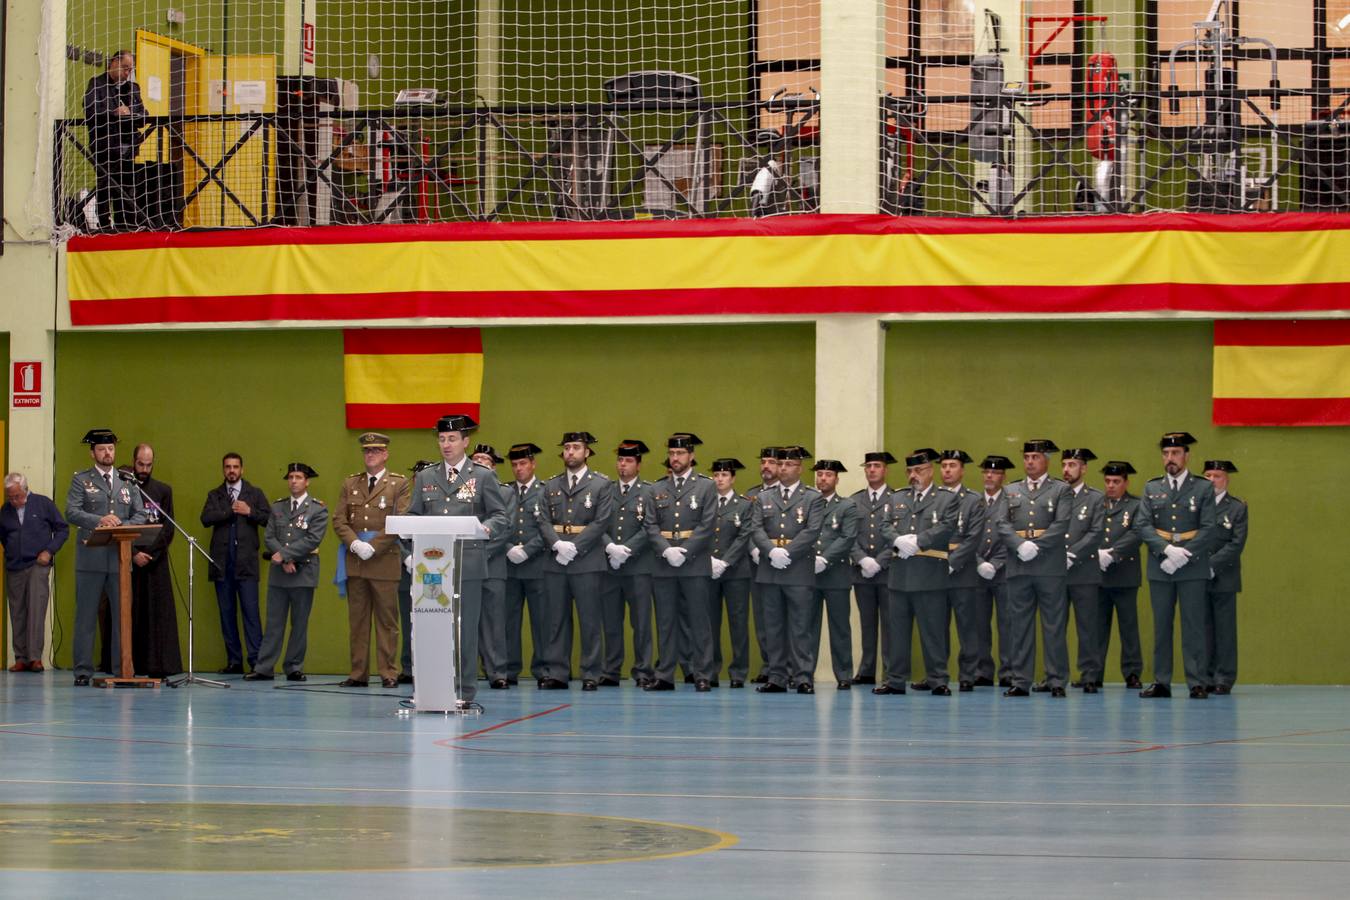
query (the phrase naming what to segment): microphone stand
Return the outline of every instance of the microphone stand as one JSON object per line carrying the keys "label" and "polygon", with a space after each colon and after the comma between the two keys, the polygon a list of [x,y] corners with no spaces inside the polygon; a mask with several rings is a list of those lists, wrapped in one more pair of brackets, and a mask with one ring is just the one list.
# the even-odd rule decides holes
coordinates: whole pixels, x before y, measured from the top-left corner
{"label": "microphone stand", "polygon": [[194,671],[194,589],[195,579],[194,565],[195,559],[193,551],[201,554],[210,565],[215,562],[202,547],[195,537],[189,533],[157,503],[145,495],[134,475],[128,476],[124,474],[123,479],[134,486],[139,493],[147,509],[153,509],[154,513],[169,522],[189,545],[188,558],[188,663],[186,672],[172,678],[165,679],[165,683],[175,688],[185,684],[199,684],[212,687],[228,689],[231,685],[227,682],[200,677]]}

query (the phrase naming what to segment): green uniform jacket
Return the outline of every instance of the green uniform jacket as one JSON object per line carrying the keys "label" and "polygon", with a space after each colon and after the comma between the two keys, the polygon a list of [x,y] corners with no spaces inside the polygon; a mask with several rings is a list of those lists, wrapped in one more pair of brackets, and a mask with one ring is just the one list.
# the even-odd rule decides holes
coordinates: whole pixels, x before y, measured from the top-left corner
{"label": "green uniform jacket", "polygon": [[[854,584],[885,584],[884,571],[894,553],[882,537],[882,527],[890,514],[890,499],[894,491],[888,486],[884,486],[879,492],[877,501],[873,503],[870,496],[870,489],[864,489],[853,494],[850,498],[856,505],[859,513],[858,534],[851,554],[852,572]],[[870,556],[884,570],[871,579],[865,578],[858,567],[859,561]]]}
{"label": "green uniform jacket", "polygon": [[519,579],[536,579],[542,576],[544,556],[552,544],[546,544],[536,521],[537,509],[543,498],[543,482],[534,478],[521,498],[518,483],[512,481],[510,488],[515,500],[508,510],[507,549],[513,546],[521,546],[529,556],[521,563],[516,564],[507,559],[507,576]]}
{"label": "green uniform jacket", "polygon": [[[1213,487],[1208,480],[1187,472],[1178,491],[1174,493],[1169,489],[1167,477],[1161,477],[1148,481],[1141,499],[1134,528],[1148,549],[1147,578],[1151,581],[1208,581],[1210,566],[1210,550],[1217,537]],[[1161,570],[1160,563],[1165,560],[1164,549],[1170,542],[1183,547],[1192,553],[1192,558],[1180,569],[1170,576]],[[1186,535],[1193,532],[1194,536],[1173,538],[1169,535]]]}
{"label": "green uniform jacket", "polygon": [[505,579],[508,574],[508,565],[505,554],[511,545],[512,537],[509,523],[513,522],[516,514],[517,496],[513,484],[499,483],[499,488],[504,506],[508,527],[495,530],[485,542],[486,578]]}
{"label": "green uniform jacket", "polygon": [[1086,485],[1075,495],[1070,488],[1071,512],[1066,540],[1066,551],[1074,554],[1076,558],[1068,569],[1067,585],[1101,584],[1101,572],[1096,555],[1104,533],[1104,493]]}
{"label": "green uniform jacket", "polygon": [[724,582],[732,580],[751,578],[753,573],[749,553],[754,503],[746,498],[733,494],[724,508],[715,508],[711,556],[727,563],[727,568],[718,581]]}
{"label": "green uniform jacket", "polygon": [[816,545],[816,555],[825,557],[828,563],[826,570],[816,575],[816,587],[824,589],[847,589],[851,587],[852,577],[850,554],[856,545],[859,522],[858,506],[850,499],[845,499],[836,494],[825,500],[823,523]]}
{"label": "green uniform jacket", "polygon": [[883,537],[894,553],[894,542],[901,534],[916,534],[920,554],[906,559],[894,556],[889,567],[888,586],[890,590],[909,592],[947,590],[949,578],[948,573],[949,546],[955,533],[959,510],[956,495],[933,483],[921,497],[912,486],[895,491],[890,500],[891,514],[883,528]]}
{"label": "green uniform jacket", "polygon": [[622,485],[617,481],[612,482],[612,511],[607,543],[612,543],[629,548],[633,553],[618,570],[608,569],[610,573],[617,575],[651,575],[654,569],[649,537],[645,525],[645,520],[651,508],[651,483],[638,477],[626,496],[622,494]]}
{"label": "green uniform jacket", "polygon": [[[543,500],[538,505],[537,526],[545,544],[544,572],[581,574],[602,572],[608,569],[604,547],[607,542],[613,502],[612,484],[608,478],[588,467],[574,488],[570,488],[570,473],[564,472],[545,482]],[[560,565],[550,548],[559,540],[575,543],[578,554],[567,566]]]}
{"label": "green uniform jacket", "polygon": [[[291,512],[291,496],[272,502],[269,519],[264,531],[264,544],[270,565],[268,584],[280,587],[318,587],[320,560],[317,550],[326,534],[329,522],[329,512],[322,502],[308,494],[295,511]],[[295,573],[286,573],[282,564],[270,561],[275,553],[280,553],[283,561],[295,563]]]}
{"label": "green uniform jacket", "polygon": [[[710,577],[711,567],[710,558],[717,492],[713,480],[705,475],[690,472],[680,487],[676,487],[676,480],[670,475],[653,483],[650,488],[652,509],[646,516],[646,527],[653,552],[655,577]],[[672,547],[682,547],[687,551],[683,565],[674,568],[664,558],[663,553]]]}
{"label": "green uniform jacket", "polygon": [[949,588],[971,588],[980,586],[986,581],[979,577],[976,567],[980,559],[978,554],[986,527],[986,509],[981,492],[972,491],[960,484],[956,489],[941,488],[954,495],[957,506],[957,521],[948,546]]}
{"label": "green uniform jacket", "polygon": [[978,546],[976,564],[980,562],[989,562],[996,568],[996,575],[986,583],[999,584],[1006,582],[1006,565],[1008,550],[999,533],[999,526],[1007,517],[1007,492],[1001,489],[994,502],[986,505],[986,496],[983,491],[978,493],[980,503],[985,507],[982,535]]}
{"label": "green uniform jacket", "polygon": [[[492,536],[509,528],[509,520],[499,483],[491,470],[473,463],[466,456],[453,484],[448,482],[445,462],[423,469],[415,477],[408,515],[476,516]],[[487,575],[485,539],[461,541],[462,553],[459,578],[482,581]]]}
{"label": "green uniform jacket", "polygon": [[68,523],[78,528],[76,548],[76,571],[114,573],[119,571],[120,564],[118,547],[114,542],[98,547],[86,547],[85,542],[104,515],[114,514],[125,524],[145,524],[147,519],[139,489],[131,482],[123,479],[117,471],[113,469],[111,490],[96,466],[73,474],[66,501],[65,516]]}
{"label": "green uniform jacket", "polygon": [[[1039,490],[1032,492],[1024,479],[1005,486],[1006,514],[999,524],[999,533],[1007,551],[1006,562],[1007,576],[1066,576],[1066,548],[1065,541],[1071,513],[1072,491],[1063,481],[1047,477]],[[1032,540],[1038,548],[1038,555],[1029,562],[1023,562],[1017,554],[1017,549],[1024,540]]]}
{"label": "green uniform jacket", "polygon": [[1109,550],[1114,560],[1113,564],[1103,573],[1101,584],[1107,588],[1139,587],[1142,579],[1139,550],[1141,543],[1140,537],[1133,527],[1139,504],[1139,497],[1127,493],[1118,501],[1104,500],[1103,507],[1104,523],[1102,543],[1100,549]]}
{"label": "green uniform jacket", "polygon": [[[751,544],[759,550],[759,560],[755,576],[755,583],[810,587],[815,585],[815,546],[824,522],[824,499],[818,491],[799,483],[788,501],[783,501],[781,487],[761,492],[753,507]],[[770,551],[779,545],[788,552],[792,562],[785,570],[771,566]]]}
{"label": "green uniform jacket", "polygon": [[1220,541],[1210,557],[1210,567],[1216,575],[1210,580],[1209,589],[1216,592],[1234,593],[1242,591],[1241,572],[1241,555],[1245,547],[1248,529],[1248,507],[1245,502],[1230,494],[1226,495],[1216,503],[1215,512]]}

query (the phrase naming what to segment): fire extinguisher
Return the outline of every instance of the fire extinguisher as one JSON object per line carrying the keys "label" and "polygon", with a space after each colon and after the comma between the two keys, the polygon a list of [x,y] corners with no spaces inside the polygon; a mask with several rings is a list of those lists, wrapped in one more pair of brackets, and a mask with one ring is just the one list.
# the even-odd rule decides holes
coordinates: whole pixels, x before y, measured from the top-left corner
{"label": "fire extinguisher", "polygon": [[1116,59],[1112,53],[1096,53],[1089,58],[1087,65],[1087,90],[1088,94],[1086,139],[1088,150],[1094,158],[1103,161],[1115,161],[1117,126],[1115,106],[1119,89],[1119,77]]}

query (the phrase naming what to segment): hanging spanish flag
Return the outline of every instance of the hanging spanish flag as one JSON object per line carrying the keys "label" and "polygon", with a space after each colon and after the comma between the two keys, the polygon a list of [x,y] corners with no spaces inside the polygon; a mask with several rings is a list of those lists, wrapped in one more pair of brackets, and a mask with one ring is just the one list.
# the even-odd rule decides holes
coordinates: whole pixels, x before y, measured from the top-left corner
{"label": "hanging spanish flag", "polygon": [[352,329],[344,331],[344,374],[347,428],[354,429],[432,428],[441,415],[466,414],[478,420],[483,368],[481,333],[478,328]]}
{"label": "hanging spanish flag", "polygon": [[1219,321],[1215,322],[1213,370],[1213,421],[1215,425],[1239,426],[1350,426],[1350,319]]}

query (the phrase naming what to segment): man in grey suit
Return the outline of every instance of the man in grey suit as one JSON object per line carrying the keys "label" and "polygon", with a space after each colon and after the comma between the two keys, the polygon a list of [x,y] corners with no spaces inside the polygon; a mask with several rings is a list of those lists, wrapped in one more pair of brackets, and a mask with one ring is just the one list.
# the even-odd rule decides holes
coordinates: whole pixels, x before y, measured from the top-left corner
{"label": "man in grey suit", "polygon": [[736,458],[718,458],[710,467],[717,493],[711,551],[710,622],[714,652],[713,671],[714,683],[722,668],[723,654],[720,635],[723,610],[725,606],[732,656],[728,670],[731,688],[743,689],[749,670],[749,644],[750,584],[752,573],[749,556],[752,510],[752,502],[736,494],[734,488],[736,472],[745,466]]}
{"label": "man in grey suit", "polygon": [[1097,656],[1104,662],[1108,654],[1113,612],[1117,621],[1121,644],[1120,669],[1127,688],[1140,689],[1143,664],[1138,625],[1137,594],[1141,584],[1140,539],[1133,527],[1140,499],[1129,493],[1129,476],[1137,472],[1129,461],[1111,460],[1102,467],[1104,490],[1104,523],[1102,544],[1097,554],[1102,580],[1099,591]]}
{"label": "man in grey suit", "polygon": [[974,461],[963,449],[947,449],[940,453],[940,473],[942,488],[955,496],[957,505],[957,524],[948,546],[948,600],[952,610],[959,642],[958,663],[959,691],[972,692],[978,677],[981,654],[988,652],[989,608],[980,601],[989,597],[977,569],[986,520],[986,506],[979,493],[968,489],[963,482],[965,464]]}
{"label": "man in grey suit", "polygon": [[1206,649],[1208,623],[1206,594],[1210,571],[1210,553],[1217,537],[1213,487],[1209,481],[1188,472],[1189,447],[1196,439],[1187,432],[1169,432],[1159,440],[1165,474],[1146,483],[1134,527],[1148,551],[1147,572],[1154,623],[1153,683],[1139,694],[1146,698],[1170,698],[1173,669],[1173,625],[1178,604],[1181,609],[1181,640],[1185,675],[1191,699],[1206,699],[1209,664]]}
{"label": "man in grey suit", "polygon": [[1104,659],[1098,655],[1098,632],[1099,592],[1101,572],[1096,555],[1102,539],[1104,524],[1104,498],[1101,492],[1086,485],[1084,478],[1087,463],[1095,459],[1095,454],[1088,448],[1072,448],[1061,451],[1063,479],[1072,492],[1072,509],[1066,539],[1066,585],[1067,599],[1074,615],[1078,648],[1077,662],[1080,680],[1072,686],[1083,688],[1084,693],[1097,693],[1102,684]]}
{"label": "man in grey suit", "polygon": [[1238,656],[1237,611],[1237,595],[1241,590],[1241,557],[1247,539],[1248,523],[1248,508],[1246,503],[1228,492],[1230,474],[1237,474],[1238,468],[1229,460],[1217,459],[1204,462],[1204,474],[1214,488],[1218,540],[1210,558],[1211,571],[1206,594],[1209,628],[1207,632],[1207,654],[1209,661],[1209,676],[1205,685],[1208,692],[1221,695],[1229,695],[1237,677]]}
{"label": "man in grey suit", "polygon": [[115,468],[116,436],[108,429],[94,429],[87,432],[81,442],[89,444],[94,466],[74,474],[67,495],[65,510],[66,521],[77,528],[76,559],[76,613],[73,651],[76,686],[89,685],[94,669],[93,647],[100,598],[106,593],[112,606],[110,642],[115,649],[121,646],[120,623],[120,588],[118,547],[112,543],[99,547],[85,546],[94,528],[146,523],[147,519],[140,493],[134,486],[134,476],[124,476]]}
{"label": "man in grey suit", "polygon": [[1009,697],[1028,697],[1035,664],[1035,623],[1039,612],[1046,678],[1042,686],[1055,698],[1064,698],[1068,676],[1066,576],[1067,568],[1066,537],[1071,510],[1071,490],[1061,481],[1048,477],[1048,455],[1059,450],[1051,440],[1035,439],[1024,442],[1023,454],[1025,478],[1005,487],[1007,511],[999,523],[999,534],[1007,551],[1009,654],[1012,685],[1003,694]]}
{"label": "man in grey suit", "polygon": [[815,595],[812,609],[814,620],[810,628],[815,637],[810,656],[810,672],[817,668],[820,639],[822,604],[828,620],[829,640],[832,670],[839,690],[850,690],[854,671],[852,657],[852,634],[850,618],[851,554],[855,547],[858,534],[859,514],[857,506],[853,501],[840,498],[837,492],[839,474],[848,472],[839,460],[819,459],[813,467],[816,478],[816,486],[824,502],[822,525],[815,549]]}
{"label": "man in grey suit", "polygon": [[1005,688],[1012,686],[1009,661],[1010,631],[1007,622],[1006,548],[998,532],[998,524],[1007,515],[1006,498],[1003,487],[1007,471],[1015,467],[1009,458],[999,455],[987,455],[981,462],[983,489],[980,496],[985,509],[983,531],[977,553],[976,572],[981,581],[981,590],[977,599],[977,625],[979,646],[974,687],[993,687],[995,674],[990,624],[991,615],[996,617],[999,646],[998,685]]}
{"label": "man in grey suit", "polygon": [[[779,465],[775,447],[766,446],[761,449],[760,462],[760,482],[747,489],[744,495],[753,505],[762,491],[777,487]],[[756,645],[760,652],[761,666],[759,674],[753,680],[757,685],[767,682],[767,652],[764,638],[762,600],[760,592],[754,589],[752,577],[751,606]]]}
{"label": "man in grey suit", "polygon": [[[762,693],[784,693],[792,683],[799,694],[814,694],[814,650],[811,646],[814,602],[816,545],[824,520],[824,501],[819,492],[800,483],[802,460],[810,457],[809,451],[798,445],[776,448],[779,465],[778,487],[761,491],[753,508],[752,529],[752,558],[756,563],[755,590],[763,596],[768,671],[766,682],[756,689]],[[815,631],[816,645],[820,635]]]}
{"label": "man in grey suit", "polygon": [[[509,520],[498,482],[491,471],[475,464],[468,458],[469,436],[478,426],[471,416],[455,414],[441,417],[437,423],[437,436],[442,462],[417,472],[407,515],[476,516],[490,537],[509,527]],[[457,575],[460,581],[461,606],[459,643],[456,654],[457,695],[463,704],[472,702],[476,694],[479,622],[481,614],[482,584],[486,576],[486,540],[461,541],[462,554]]]}
{"label": "man in grey suit", "polygon": [[890,515],[889,502],[892,492],[887,483],[888,465],[897,462],[893,455],[884,450],[865,452],[863,470],[867,486],[850,497],[860,511],[857,541],[851,555],[853,566],[853,589],[860,622],[861,654],[854,679],[857,684],[876,685],[879,661],[886,658],[888,622],[885,612],[887,607],[887,580],[884,573],[891,554],[882,537],[882,525]]}
{"label": "man in grey suit", "polygon": [[645,688],[651,681],[653,673],[652,657],[653,653],[652,620],[653,598],[652,578],[653,564],[645,520],[651,508],[650,483],[640,477],[641,461],[650,450],[641,440],[625,439],[616,448],[617,481],[612,484],[612,513],[605,549],[609,565],[602,582],[604,627],[604,663],[600,686],[618,686],[622,678],[625,655],[625,611],[630,624],[634,653],[631,676],[638,687]]}
{"label": "man in grey suit", "polygon": [[928,690],[935,696],[949,696],[948,675],[950,616],[947,596],[949,548],[958,523],[959,507],[955,494],[935,487],[933,464],[939,457],[936,451],[925,448],[905,457],[906,473],[909,486],[896,492],[890,500],[891,514],[882,531],[892,556],[888,577],[889,655],[885,682],[872,690],[877,694],[903,694],[911,671],[911,644],[916,620],[925,667],[925,681],[910,684],[915,690]]}
{"label": "man in grey suit", "polygon": [[[505,600],[507,569],[506,554],[510,537],[509,529],[502,529],[485,542],[487,572],[482,591],[482,611],[480,619],[479,651],[484,673],[491,689],[507,689],[509,684],[506,675],[508,666],[505,617]],[[495,473],[495,467],[504,462],[492,445],[480,443],[475,445],[471,457],[474,463]],[[508,485],[499,483],[508,519],[514,519],[516,492]]]}
{"label": "man in grey suit", "polygon": [[288,613],[291,631],[282,667],[289,681],[306,681],[303,665],[307,649],[307,625],[319,577],[320,559],[317,551],[328,529],[329,512],[322,501],[308,495],[308,484],[318,473],[303,462],[293,462],[286,467],[289,496],[273,503],[264,533],[264,545],[269,554],[270,569],[267,592],[267,619],[257,663],[251,672],[243,677],[245,681],[274,680],[273,668],[281,655]]}
{"label": "man in grey suit", "polygon": [[672,434],[668,439],[668,475],[651,486],[651,506],[645,524],[654,556],[653,584],[659,655],[651,683],[644,689],[651,691],[673,690],[675,665],[685,659],[699,693],[711,690],[713,655],[711,624],[709,620],[710,553],[714,523],[716,490],[711,478],[694,472],[694,448],[702,442],[688,432]]}
{"label": "man in grey suit", "polygon": [[566,470],[545,483],[543,500],[538,504],[537,524],[542,539],[551,552],[544,560],[544,581],[548,599],[549,629],[544,651],[546,673],[537,686],[541,689],[564,689],[568,686],[570,610],[574,603],[580,632],[580,665],[583,691],[595,691],[603,674],[603,611],[600,586],[607,563],[605,550],[612,513],[613,499],[610,479],[589,469],[590,445],[597,439],[587,431],[565,432],[559,445]]}
{"label": "man in grey suit", "polygon": [[535,521],[535,512],[543,499],[543,483],[535,476],[536,456],[543,451],[532,442],[516,443],[507,451],[513,474],[512,491],[516,497],[511,509],[508,540],[505,614],[505,635],[507,651],[506,679],[509,685],[516,685],[523,667],[522,632],[524,607],[528,602],[532,651],[531,674],[536,680],[544,679],[541,649],[546,642],[547,599],[542,577],[544,553],[548,547]]}

